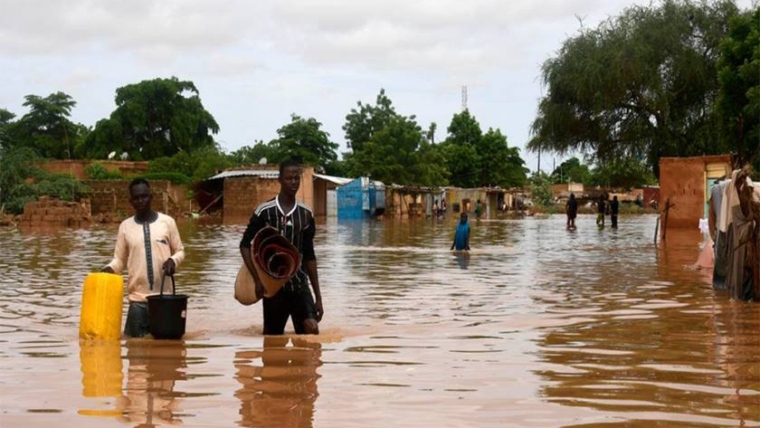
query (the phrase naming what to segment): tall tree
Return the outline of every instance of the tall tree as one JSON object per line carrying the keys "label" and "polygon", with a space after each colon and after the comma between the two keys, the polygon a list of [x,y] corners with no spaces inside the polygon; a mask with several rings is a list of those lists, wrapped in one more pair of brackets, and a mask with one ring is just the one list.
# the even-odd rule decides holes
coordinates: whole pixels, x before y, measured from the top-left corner
{"label": "tall tree", "polygon": [[596,162],[623,158],[644,159],[655,172],[661,157],[720,153],[727,149],[718,144],[718,124],[712,108],[717,95],[718,81],[715,67],[719,52],[718,47],[726,33],[728,20],[737,14],[737,6],[730,0],[692,2],[687,0],[665,0],[657,6],[633,6],[625,10],[622,15],[608,20],[595,29],[582,29],[578,35],[566,40],[557,56],[543,63],[542,77],[548,91],[540,101],[538,114],[532,125],[532,138],[528,145],[529,150],[537,151],[543,149],[561,154],[576,151],[590,155]]}
{"label": "tall tree", "polygon": [[313,118],[305,119],[294,114],[291,117],[291,123],[285,125],[277,130],[278,138],[270,144],[277,146],[278,157],[296,159],[305,164],[324,170],[327,165],[337,160],[337,149],[339,145],[331,141],[327,132],[321,129],[322,124]]}
{"label": "tall tree", "polygon": [[725,145],[734,147],[740,162],[749,161],[760,167],[760,6],[753,12],[746,12],[734,18],[730,24],[730,30],[721,47],[721,56],[718,63],[720,86],[720,92],[717,104],[717,110],[722,120]]}
{"label": "tall tree", "polygon": [[180,80],[173,77],[168,79],[160,78],[148,80],[118,88],[115,96],[116,108],[109,118],[99,121],[87,141],[86,150],[87,155],[94,158],[105,158],[109,152],[128,153],[129,159],[142,160],[150,160],[158,157],[171,156],[181,151],[191,152],[216,145],[212,135],[219,132],[219,126],[213,117],[203,106],[197,89],[193,82]]}
{"label": "tall tree", "polygon": [[581,183],[585,185],[591,185],[592,176],[591,171],[588,165],[584,164],[576,157],[572,157],[562,162],[559,166],[557,166],[551,174],[550,178],[553,183]]}
{"label": "tall tree", "polygon": [[478,146],[482,137],[482,132],[480,126],[475,117],[470,114],[469,109],[453,115],[452,120],[447,129],[448,135],[443,144],[447,162],[447,168],[450,174],[450,181],[452,185],[462,187],[476,187],[482,184],[481,158],[478,152]]}
{"label": "tall tree", "polygon": [[382,88],[374,105],[368,105],[357,102],[358,109],[353,109],[346,117],[346,122],[343,127],[351,152],[344,154],[342,165],[330,165],[331,169],[339,169],[351,176],[369,175],[373,178],[384,182],[405,185],[416,185],[433,186],[446,184],[446,167],[443,155],[439,147],[427,141],[430,136],[429,132],[424,132],[417,123],[414,115],[404,116],[397,113],[385,92]]}
{"label": "tall tree", "polygon": [[11,147],[11,139],[10,130],[11,126],[16,115],[6,109],[0,108],[0,149],[7,148]]}
{"label": "tall tree", "polygon": [[346,117],[346,122],[342,128],[345,133],[345,137],[349,148],[355,152],[361,150],[365,142],[369,141],[375,133],[383,129],[390,124],[391,119],[398,117],[392,102],[386,95],[382,88],[376,98],[375,105],[364,104],[360,101],[357,102],[357,108],[352,108],[350,112]]}
{"label": "tall tree", "polygon": [[515,147],[508,147],[507,138],[499,129],[494,130],[490,128],[481,138],[477,149],[481,162],[480,166],[481,170],[480,184],[488,186],[515,187],[521,186],[526,183],[528,169],[525,166],[524,161],[519,154],[519,148]]}
{"label": "tall tree", "polygon": [[267,163],[277,163],[276,147],[259,140],[255,142],[253,146],[244,146],[228,155],[235,165],[257,164],[262,162]]}
{"label": "tall tree", "polygon": [[44,158],[67,159],[74,157],[74,149],[82,138],[87,129],[70,121],[71,110],[75,107],[76,103],[71,96],[62,92],[57,92],[44,97],[33,95],[26,95],[23,106],[29,108],[29,112],[24,115],[16,122],[8,126],[8,131],[16,145],[20,145],[31,148]]}

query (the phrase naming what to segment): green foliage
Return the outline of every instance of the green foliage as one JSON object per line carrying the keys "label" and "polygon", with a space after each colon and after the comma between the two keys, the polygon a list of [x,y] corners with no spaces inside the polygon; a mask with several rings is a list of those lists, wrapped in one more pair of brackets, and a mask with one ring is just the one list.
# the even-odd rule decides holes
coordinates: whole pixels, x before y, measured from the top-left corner
{"label": "green foliage", "polygon": [[629,189],[638,188],[644,185],[656,184],[656,179],[651,170],[642,162],[631,159],[620,159],[607,162],[597,166],[592,172],[591,185],[598,185],[607,188],[616,188]]}
{"label": "green foliage", "polygon": [[241,165],[258,164],[263,158],[268,163],[279,163],[277,152],[278,148],[271,144],[264,143],[263,141],[257,141],[253,146],[244,146],[228,155],[228,157],[234,165]]}
{"label": "green foliage", "polygon": [[552,187],[551,189],[552,181],[548,175],[540,171],[532,175],[530,179],[531,198],[534,203],[545,206],[550,206],[552,199]]}
{"label": "green foliage", "polygon": [[585,185],[589,185],[592,184],[592,174],[588,165],[584,164],[576,157],[572,157],[564,161],[554,169],[550,176],[551,181],[556,184],[561,183],[581,183]]}
{"label": "green foliage", "polygon": [[507,139],[499,129],[490,129],[483,135],[479,122],[466,110],[454,115],[448,129],[449,134],[443,145],[447,167],[452,185],[467,188],[485,186],[518,187],[523,185],[526,181],[527,169],[517,147],[508,147]]}
{"label": "green foliage", "polygon": [[149,162],[148,167],[149,174],[177,174],[172,181],[177,183],[184,184],[191,182],[195,183],[206,179],[225,169],[233,166],[232,160],[217,146],[202,148],[191,153],[184,151],[178,153],[170,157],[163,157],[157,158]]}
{"label": "green foliage", "polygon": [[169,157],[181,152],[193,153],[204,148],[214,147],[215,143],[211,134],[219,132],[219,126],[211,114],[203,107],[198,91],[193,82],[180,80],[174,77],[168,79],[159,78],[117,88],[115,101],[117,106],[108,119],[99,120],[87,141],[85,152],[91,158],[104,159],[112,150],[119,154],[127,152],[130,160],[150,160],[160,157]]}
{"label": "green foliage", "polygon": [[760,6],[753,12],[744,13],[731,20],[728,34],[721,46],[721,57],[718,63],[720,91],[716,105],[716,109],[722,119],[724,144],[734,148],[740,163],[748,161],[760,167]]}
{"label": "green foliage", "polygon": [[96,162],[85,167],[85,174],[88,179],[97,180],[111,180],[122,179],[123,175],[118,171],[110,171],[101,164]]}
{"label": "green foliage", "polygon": [[34,166],[40,159],[34,150],[28,147],[20,147],[0,150],[0,205],[4,205],[6,211],[15,214],[22,214],[24,206],[27,202],[36,200],[38,197],[46,195],[64,200],[72,201],[88,195],[92,190],[68,174],[49,174]]}
{"label": "green foliage", "polygon": [[595,29],[582,28],[578,35],[567,40],[557,55],[543,64],[543,80],[549,92],[540,100],[538,115],[532,125],[532,138],[527,147],[535,152],[541,149],[563,154],[575,151],[587,154],[595,161],[604,162],[619,159],[645,159],[649,167],[656,173],[660,157],[723,153],[727,149],[718,144],[718,123],[712,109],[718,88],[716,64],[720,42],[727,32],[727,22],[738,13],[735,4],[729,0],[696,3],[686,0],[665,0],[655,6],[631,6],[619,16],[608,20]]}
{"label": "green foliage", "polygon": [[322,124],[313,118],[305,119],[293,114],[291,118],[291,123],[285,125],[277,130],[279,138],[269,144],[277,151],[276,159],[294,159],[306,165],[323,168],[328,164],[337,160],[337,144],[330,141],[328,133],[320,129]]}
{"label": "green foliage", "polygon": [[344,154],[344,170],[348,176],[370,176],[374,179],[389,183],[408,185],[438,186],[446,184],[445,159],[439,147],[428,143],[427,139],[429,132],[423,132],[413,116],[403,116],[397,113],[382,89],[374,106],[358,103],[359,109],[352,109],[346,119],[346,123],[343,127],[352,152]]}
{"label": "green foliage", "polygon": [[345,137],[349,148],[355,152],[363,150],[363,145],[371,139],[373,135],[389,125],[392,119],[398,116],[393,106],[391,101],[385,94],[384,89],[381,89],[376,99],[375,105],[364,104],[360,101],[357,102],[358,109],[351,109],[350,113],[346,116],[346,122],[342,128],[345,133]]}
{"label": "green foliage", "polygon": [[43,158],[68,159],[75,157],[75,149],[86,136],[88,131],[86,127],[72,123],[69,119],[71,111],[76,104],[72,97],[62,92],[57,92],[44,97],[33,95],[26,95],[23,106],[29,108],[29,112],[15,122],[11,122],[13,115],[6,111],[0,115],[0,130],[3,134],[0,139],[5,147],[28,147],[34,150]]}

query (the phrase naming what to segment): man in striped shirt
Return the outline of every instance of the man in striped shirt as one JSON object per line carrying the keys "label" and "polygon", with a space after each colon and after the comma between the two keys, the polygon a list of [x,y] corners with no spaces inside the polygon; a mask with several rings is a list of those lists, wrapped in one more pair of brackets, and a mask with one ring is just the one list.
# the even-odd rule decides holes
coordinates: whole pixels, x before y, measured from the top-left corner
{"label": "man in striped shirt", "polygon": [[[297,334],[319,334],[318,323],[324,314],[317,270],[317,265],[313,242],[315,234],[315,222],[311,209],[295,198],[300,186],[302,170],[298,162],[286,161],[280,164],[278,180],[280,185],[280,193],[273,199],[262,203],[254,210],[240,243],[240,249],[243,260],[253,277],[256,284],[256,295],[264,295],[264,288],[251,259],[251,243],[257,232],[267,226],[274,227],[297,248],[301,255],[302,264],[297,272],[273,297],[263,297],[264,335],[283,335],[288,318],[292,318],[293,327]],[[309,289],[309,282],[314,293],[314,297]]]}

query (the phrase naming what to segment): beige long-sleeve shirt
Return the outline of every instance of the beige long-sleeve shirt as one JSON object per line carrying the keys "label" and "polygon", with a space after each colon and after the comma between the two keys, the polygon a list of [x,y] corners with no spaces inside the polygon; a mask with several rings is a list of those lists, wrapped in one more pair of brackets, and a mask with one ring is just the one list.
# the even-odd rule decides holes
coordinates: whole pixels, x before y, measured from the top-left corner
{"label": "beige long-sleeve shirt", "polygon": [[[160,293],[163,263],[170,258],[174,259],[175,266],[179,266],[184,259],[184,249],[175,220],[169,216],[159,213],[157,219],[149,224],[138,223],[133,216],[125,220],[119,226],[113,260],[108,265],[116,274],[120,274],[126,266],[128,276],[127,289],[129,301],[136,302],[145,302],[148,295]],[[172,293],[171,280],[167,278],[164,285],[164,293]],[[146,246],[146,231],[149,227],[150,245]],[[146,257],[149,250],[151,257]]]}

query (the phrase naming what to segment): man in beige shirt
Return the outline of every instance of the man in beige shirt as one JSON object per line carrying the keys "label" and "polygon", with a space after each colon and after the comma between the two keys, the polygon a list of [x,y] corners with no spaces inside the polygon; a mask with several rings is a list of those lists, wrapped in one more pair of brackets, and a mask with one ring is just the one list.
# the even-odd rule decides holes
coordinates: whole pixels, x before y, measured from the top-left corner
{"label": "man in beige shirt", "polygon": [[[177,266],[184,260],[184,249],[175,220],[171,217],[151,210],[152,197],[149,183],[146,179],[136,178],[130,184],[130,202],[135,211],[135,215],[123,221],[119,226],[113,260],[101,271],[120,274],[126,266],[128,276],[127,287],[129,306],[124,334],[131,337],[142,337],[149,333],[147,296],[160,293],[162,279],[164,275],[170,276],[174,274]],[[172,284],[168,279],[164,285],[164,293],[172,293]]]}

